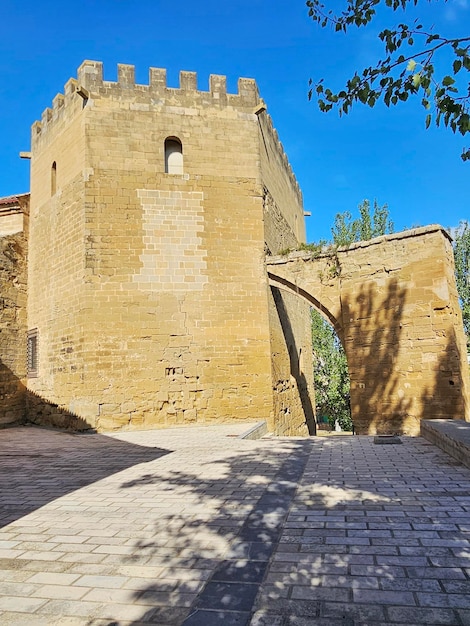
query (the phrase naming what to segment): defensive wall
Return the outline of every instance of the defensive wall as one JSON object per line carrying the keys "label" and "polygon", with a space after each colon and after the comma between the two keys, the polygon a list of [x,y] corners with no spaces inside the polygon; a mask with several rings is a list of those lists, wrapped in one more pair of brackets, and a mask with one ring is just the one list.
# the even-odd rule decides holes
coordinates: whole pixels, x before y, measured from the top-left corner
{"label": "defensive wall", "polygon": [[148,85],[135,84],[133,65],[118,65],[118,82],[105,81],[101,62],[85,61],[31,130],[31,195],[0,200],[0,345],[2,364],[0,426],[25,421],[74,429],[116,430],[243,420],[266,420],[269,432],[278,435],[305,435],[315,433],[315,422],[310,307],[314,306],[333,323],[344,345],[349,363],[353,417],[358,433],[418,433],[421,418],[469,418],[469,382],[462,322],[455,284],[452,249],[449,237],[441,227],[433,226],[391,235],[321,254],[293,253],[286,257],[276,255],[305,241],[302,195],[254,80],[239,79],[237,94],[228,94],[224,76],[210,76],[208,91],[199,91],[195,72],[180,72],[180,88],[167,87],[165,70],[150,68]]}
{"label": "defensive wall", "polygon": [[353,244],[326,254],[314,255],[306,252],[268,259],[267,266],[271,284],[309,302],[333,324],[345,348],[351,383],[351,405],[354,424],[359,434],[394,433],[419,434],[421,419],[470,419],[469,393],[470,389],[466,344],[455,281],[453,254],[450,237],[441,226],[428,226]]}
{"label": "defensive wall", "polygon": [[[28,264],[28,331],[36,334],[38,370],[27,378],[28,391],[100,430],[147,427],[232,420],[266,420],[270,431],[279,434],[307,434],[304,406],[313,406],[313,373],[296,378],[291,362],[302,351],[311,360],[308,306],[288,296],[280,310],[289,323],[279,321],[276,301],[268,287],[264,265],[265,250],[278,253],[287,239],[292,246],[305,240],[301,192],[253,79],[239,79],[237,94],[228,94],[224,76],[210,76],[209,91],[198,91],[196,73],[180,72],[180,88],[167,87],[165,70],[150,68],[149,85],[135,85],[133,66],[118,65],[118,82],[105,81],[100,62],[86,61],[32,128],[31,151],[31,206]],[[181,146],[179,171],[167,171],[167,141]],[[29,417],[43,423],[56,423],[50,416],[34,410]]]}
{"label": "defensive wall", "polygon": [[26,398],[25,389],[26,379],[27,321],[26,317],[27,295],[27,238],[29,207],[29,193],[0,199],[0,344],[1,348],[0,361],[0,427],[22,422],[26,408]]}

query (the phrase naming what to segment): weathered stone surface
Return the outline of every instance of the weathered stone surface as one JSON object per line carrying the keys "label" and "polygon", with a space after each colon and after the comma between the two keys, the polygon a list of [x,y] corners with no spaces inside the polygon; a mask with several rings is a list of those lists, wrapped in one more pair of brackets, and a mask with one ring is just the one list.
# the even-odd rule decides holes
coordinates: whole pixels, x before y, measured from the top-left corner
{"label": "weathered stone surface", "polygon": [[470,420],[469,390],[469,371],[466,354],[466,345],[454,275],[453,252],[449,235],[440,226],[429,226],[354,244],[347,249],[340,249],[333,255],[314,258],[307,253],[294,253],[289,256],[268,259],[268,271],[272,284],[301,296],[322,311],[335,327],[345,347],[351,380],[351,407],[357,433],[419,434],[421,419],[449,418]]}
{"label": "weathered stone surface", "polygon": [[26,288],[27,278],[27,240],[24,230],[27,226],[29,207],[29,196],[24,194],[17,197],[5,198],[0,204],[0,375],[0,427],[20,423],[24,419],[26,403],[25,388],[26,364],[26,312],[27,292]]}
{"label": "weathered stone surface", "polygon": [[[225,77],[211,76],[209,91],[198,91],[195,73],[182,72],[179,89],[167,88],[164,70],[151,69],[149,85],[135,85],[133,66],[119,65],[117,83],[103,81],[101,62],[85,61],[54,103],[32,128],[31,165],[31,212],[28,265],[28,329],[37,329],[39,349],[38,376],[26,380],[30,394],[29,417],[43,424],[113,430],[241,420],[266,420],[270,433],[300,435],[309,433],[303,408],[310,406],[308,417],[313,428],[313,380],[308,306],[297,299],[270,294],[264,266],[265,248],[274,253],[305,240],[301,192],[253,80],[240,79],[237,94],[227,94]],[[165,140],[181,141],[183,163],[180,173],[166,173]]]}
{"label": "weathered stone surface", "polygon": [[[0,283],[3,307],[0,311],[1,397],[0,425],[18,422],[26,415],[36,423],[74,429],[121,430],[244,420],[265,421],[269,432],[278,435],[305,435],[316,432],[309,306],[314,305],[333,323],[346,349],[350,371],[353,417],[358,433],[418,433],[420,418],[469,418],[466,352],[453,272],[453,254],[447,234],[439,227],[428,227],[360,243],[316,259],[297,253],[285,258],[269,257],[267,281],[265,258],[306,240],[301,193],[254,80],[240,79],[237,94],[227,94],[225,76],[211,76],[208,91],[198,91],[195,73],[181,72],[179,89],[167,88],[165,70],[151,68],[149,85],[136,85],[133,66],[119,65],[117,82],[104,81],[101,63],[87,60],[32,128],[30,216],[26,195],[0,200]],[[37,335],[37,372],[27,377],[26,340],[29,330]],[[177,173],[168,173],[167,141],[181,144]]]}

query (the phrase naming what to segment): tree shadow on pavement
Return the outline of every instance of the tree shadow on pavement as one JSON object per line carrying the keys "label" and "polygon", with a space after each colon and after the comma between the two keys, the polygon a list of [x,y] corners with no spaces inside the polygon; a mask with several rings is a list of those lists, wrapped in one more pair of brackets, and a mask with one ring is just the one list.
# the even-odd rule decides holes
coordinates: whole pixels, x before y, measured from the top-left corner
{"label": "tree shadow on pavement", "polygon": [[[153,623],[168,626],[210,626],[214,624],[250,624],[255,610],[271,605],[294,616],[318,615],[319,602],[295,601],[287,598],[288,585],[281,574],[268,574],[268,566],[277,550],[293,547],[285,566],[296,571],[289,583],[294,583],[294,576],[308,578],[308,585],[315,584],[315,567],[327,552],[337,553],[337,545],[326,545],[325,536],[337,537],[336,530],[317,530],[314,523],[308,524],[305,536],[299,539],[300,529],[284,530],[288,515],[296,495],[296,506],[303,506],[314,514],[319,511],[344,511],[348,507],[363,506],[364,502],[373,507],[390,502],[388,495],[379,495],[353,485],[323,483],[301,484],[307,461],[322,449],[341,449],[341,441],[283,440],[282,446],[271,441],[256,449],[227,455],[206,466],[198,476],[184,471],[146,474],[122,485],[123,489],[136,491],[135,496],[142,490],[157,501],[169,497],[170,507],[178,500],[184,503],[184,510],[162,513],[153,522],[148,538],[136,541],[134,545],[139,564],[164,568],[151,585],[145,583],[134,591],[133,601],[148,607],[133,624]],[[353,465],[344,464],[344,476],[352,475]],[[348,572],[343,564],[338,564],[337,571]],[[381,572],[387,577],[388,567],[384,565]],[[279,577],[279,583],[270,582],[270,577]]]}
{"label": "tree shadow on pavement", "polygon": [[39,428],[35,426],[23,426],[0,430],[0,491],[2,495],[0,503],[0,527],[9,524],[54,500],[123,470],[138,464],[149,462],[169,453],[168,450],[143,446],[115,439],[104,435],[72,433]]}
{"label": "tree shadow on pavement", "polygon": [[[243,626],[291,625],[317,619],[322,624],[388,623],[386,610],[377,598],[395,595],[399,606],[405,597],[403,614],[418,610],[433,624],[431,613],[425,605],[416,609],[414,592],[444,595],[433,560],[455,555],[441,543],[448,527],[442,519],[451,503],[440,504],[437,485],[444,480],[448,470],[439,451],[419,439],[406,438],[399,446],[374,446],[371,436],[330,440],[283,440],[225,454],[202,465],[200,473],[168,470],[150,472],[122,484],[123,489],[136,492],[132,495],[168,502],[168,508],[152,519],[147,536],[134,542],[134,552],[127,562],[160,569],[152,584],[135,585],[131,602],[142,611],[132,625],[152,623],[161,626],[208,626],[223,624]],[[458,549],[469,539],[457,526],[453,534]],[[442,620],[459,619],[456,612],[433,609]],[[422,469],[431,463],[436,473],[422,484]],[[365,462],[358,473],[357,457],[366,451]],[[470,472],[459,477],[470,485]],[[118,606],[108,608],[117,616]]]}
{"label": "tree shadow on pavement", "polygon": [[[420,439],[405,438],[401,446],[375,446],[371,437],[242,440],[227,438],[208,428],[197,441],[186,429],[123,434],[117,438],[94,435],[73,435],[26,427],[20,434],[21,446],[4,446],[4,450],[43,452],[43,459],[26,458],[23,466],[13,457],[7,459],[20,477],[16,480],[29,511],[71,491],[125,469],[100,485],[75,495],[74,528],[91,537],[95,528],[112,531],[110,550],[97,552],[98,543],[82,542],[77,561],[54,562],[52,571],[71,572],[80,577],[69,585],[76,592],[91,588],[75,602],[49,602],[36,614],[65,619],[78,609],[89,626],[122,626],[156,624],[160,626],[263,625],[290,626],[316,620],[321,624],[393,623],[375,595],[394,593],[405,603],[402,614],[416,606],[413,593],[423,593],[423,602],[441,601],[445,594],[438,579],[439,566],[464,553],[469,540],[464,526],[449,530],[453,519],[442,520],[449,510],[468,519],[470,501],[462,499],[463,488],[470,485],[470,471],[436,462],[446,456]],[[459,623],[457,609],[449,609],[444,617],[441,609],[437,611],[443,623]],[[441,502],[444,481],[451,480],[457,489]],[[425,605],[417,607],[429,624],[437,623]],[[124,443],[125,437],[145,445]],[[142,449],[158,441],[161,447]],[[31,573],[42,571],[40,562]],[[4,485],[10,479],[3,471]],[[45,517],[52,524],[50,512]],[[459,572],[465,578],[463,565]]]}

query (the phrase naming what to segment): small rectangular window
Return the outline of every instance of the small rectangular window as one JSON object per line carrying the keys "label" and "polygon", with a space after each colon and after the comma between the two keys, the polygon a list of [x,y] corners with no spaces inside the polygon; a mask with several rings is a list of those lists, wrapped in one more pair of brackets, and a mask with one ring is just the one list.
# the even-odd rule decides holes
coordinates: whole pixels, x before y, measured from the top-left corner
{"label": "small rectangular window", "polygon": [[27,345],[27,373],[28,377],[38,377],[38,329],[33,329],[28,332]]}

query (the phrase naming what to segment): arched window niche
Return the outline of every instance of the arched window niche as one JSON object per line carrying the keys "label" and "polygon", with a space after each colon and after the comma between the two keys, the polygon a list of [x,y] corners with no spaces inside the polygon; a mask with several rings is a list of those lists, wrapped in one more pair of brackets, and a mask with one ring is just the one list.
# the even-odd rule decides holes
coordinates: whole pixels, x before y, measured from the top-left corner
{"label": "arched window niche", "polygon": [[183,150],[181,141],[175,137],[168,137],[165,141],[165,173],[172,174],[183,174]]}
{"label": "arched window niche", "polygon": [[51,196],[53,196],[56,194],[57,184],[57,165],[55,161],[52,163],[51,170]]}

